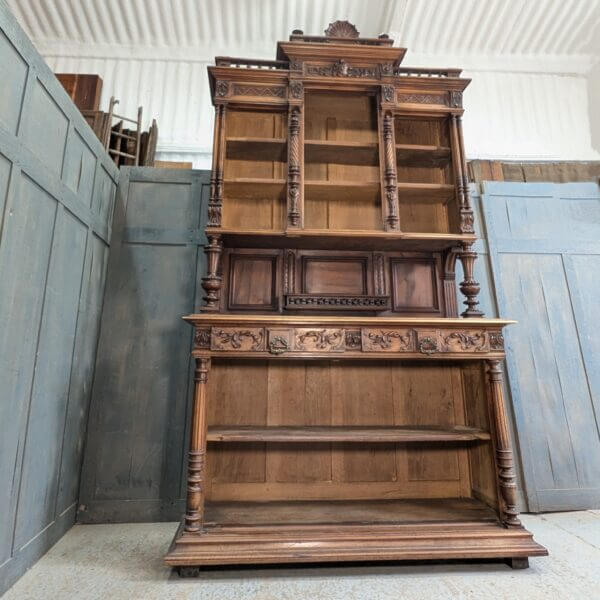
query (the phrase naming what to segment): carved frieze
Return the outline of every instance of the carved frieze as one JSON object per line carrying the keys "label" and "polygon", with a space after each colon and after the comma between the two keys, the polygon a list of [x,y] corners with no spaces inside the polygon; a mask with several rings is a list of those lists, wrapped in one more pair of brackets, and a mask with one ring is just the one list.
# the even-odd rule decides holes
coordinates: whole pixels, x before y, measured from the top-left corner
{"label": "carved frieze", "polygon": [[432,94],[416,93],[399,93],[397,96],[397,101],[400,103],[427,104],[448,105],[445,97],[441,95]]}
{"label": "carved frieze", "polygon": [[287,309],[307,309],[326,310],[330,309],[349,310],[364,310],[381,311],[390,309],[390,296],[348,295],[326,295],[304,294],[287,294],[285,305]]}
{"label": "carved frieze", "polygon": [[221,351],[259,351],[264,350],[264,330],[261,328],[252,328],[244,329],[229,327],[212,328],[211,333],[211,349]]}
{"label": "carved frieze", "polygon": [[343,329],[323,328],[319,329],[305,328],[296,328],[294,334],[294,349],[302,351],[324,352],[331,352],[344,351],[344,347],[345,337]]}
{"label": "carved frieze", "polygon": [[341,59],[333,63],[327,65],[317,64],[306,64],[306,74],[317,76],[342,77],[377,78],[379,73],[377,66],[352,66],[343,59]]}
{"label": "carved frieze", "polygon": [[362,328],[362,347],[365,352],[381,351],[392,352],[409,352],[414,351],[414,336],[412,330],[402,329],[376,329]]}
{"label": "carved frieze", "polygon": [[250,96],[273,97],[286,98],[286,88],[278,86],[252,86],[235,84],[233,87],[233,95]]}

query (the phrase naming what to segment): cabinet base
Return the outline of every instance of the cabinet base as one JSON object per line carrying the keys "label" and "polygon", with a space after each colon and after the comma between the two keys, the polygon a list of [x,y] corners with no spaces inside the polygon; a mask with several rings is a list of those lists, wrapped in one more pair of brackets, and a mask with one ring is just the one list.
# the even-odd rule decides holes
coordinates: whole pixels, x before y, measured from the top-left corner
{"label": "cabinet base", "polygon": [[210,527],[201,532],[187,533],[180,527],[164,560],[168,566],[183,567],[179,573],[185,577],[199,574],[198,567],[214,565],[303,563],[315,562],[436,560],[455,559],[505,559],[512,568],[527,568],[529,556],[546,556],[547,550],[533,540],[532,534],[522,527],[506,528],[498,523],[468,523],[389,525],[367,524],[340,526],[319,525],[297,526],[246,526]]}

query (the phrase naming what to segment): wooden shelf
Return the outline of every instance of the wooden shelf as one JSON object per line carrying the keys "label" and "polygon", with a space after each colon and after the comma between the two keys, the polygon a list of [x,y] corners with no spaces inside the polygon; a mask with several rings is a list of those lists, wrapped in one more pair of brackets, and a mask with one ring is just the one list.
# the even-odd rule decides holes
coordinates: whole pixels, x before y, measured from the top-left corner
{"label": "wooden shelf", "polygon": [[304,145],[304,152],[305,162],[310,163],[324,163],[375,166],[379,164],[379,151],[377,143],[368,143],[344,141],[326,140],[305,140]]}
{"label": "wooden shelf", "polygon": [[490,434],[480,429],[461,426],[446,429],[433,426],[427,427],[410,427],[398,426],[394,427],[376,426],[305,426],[301,427],[283,426],[232,426],[228,427],[208,427],[208,441],[217,442],[288,442],[292,443],[311,442],[353,442],[357,443],[366,442],[388,443],[399,442],[409,443],[418,442],[461,442],[490,439]]}
{"label": "wooden shelf", "polygon": [[351,202],[355,202],[366,201],[371,202],[379,197],[380,189],[380,181],[362,182],[343,181],[343,182],[312,180],[306,180],[304,184],[305,197],[314,200],[319,200],[342,199]]}
{"label": "wooden shelf", "polygon": [[226,157],[229,159],[252,160],[277,161],[285,162],[287,159],[287,140],[283,138],[234,137],[228,137],[226,140]]}
{"label": "wooden shelf", "polygon": [[416,183],[403,183],[399,182],[397,186],[398,190],[398,199],[399,203],[411,203],[434,204],[444,203],[454,197],[455,191],[455,186],[450,184]]}
{"label": "wooden shelf", "polygon": [[305,526],[323,524],[334,525],[368,524],[368,523],[389,524],[468,522],[472,523],[497,522],[497,517],[494,511],[480,501],[470,498],[440,498],[434,499],[344,500],[314,501],[220,502],[206,503],[205,525],[234,526],[300,525]]}
{"label": "wooden shelf", "polygon": [[437,251],[457,246],[462,242],[473,242],[477,238],[472,234],[424,233],[399,233],[364,230],[324,230],[310,229],[282,231],[244,230],[222,228],[208,228],[206,234],[221,234],[227,247],[319,249],[355,249],[359,247],[364,250]]}
{"label": "wooden shelf", "polygon": [[225,203],[227,197],[234,198],[257,199],[262,199],[285,198],[286,181],[282,179],[252,178],[238,178],[234,179],[224,179],[224,189]]}
{"label": "wooden shelf", "polygon": [[429,145],[397,144],[396,148],[397,164],[403,166],[426,167],[437,167],[444,166],[451,158],[451,150],[449,147]]}

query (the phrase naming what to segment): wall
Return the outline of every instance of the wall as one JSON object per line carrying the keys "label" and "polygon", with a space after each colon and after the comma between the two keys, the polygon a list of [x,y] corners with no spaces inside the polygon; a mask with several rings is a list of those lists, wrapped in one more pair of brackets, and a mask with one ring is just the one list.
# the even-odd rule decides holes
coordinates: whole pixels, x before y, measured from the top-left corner
{"label": "wall", "polygon": [[0,595],[75,522],[80,466],[86,425],[106,267],[117,170],[73,104],[9,12],[4,1],[0,0],[0,176],[0,577]]}

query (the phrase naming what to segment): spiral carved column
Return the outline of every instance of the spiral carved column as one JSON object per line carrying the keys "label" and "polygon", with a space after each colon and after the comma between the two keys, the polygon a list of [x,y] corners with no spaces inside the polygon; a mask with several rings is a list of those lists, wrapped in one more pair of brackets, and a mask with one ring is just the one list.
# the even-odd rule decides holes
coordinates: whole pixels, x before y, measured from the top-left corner
{"label": "spiral carved column", "polygon": [[489,399],[491,407],[491,415],[494,421],[495,439],[495,449],[501,505],[501,520],[506,527],[518,527],[522,524],[518,518],[518,510],[516,504],[516,479],[513,464],[513,455],[510,442],[502,384],[503,374],[500,360],[487,360],[487,376],[489,388]]}
{"label": "spiral carved column", "polygon": [[288,156],[288,223],[290,227],[296,228],[301,226],[301,216],[300,205],[301,187],[300,178],[301,174],[300,151],[300,123],[301,115],[299,106],[294,106],[289,113],[289,136],[288,141],[289,145]]}
{"label": "spiral carved column", "polygon": [[202,529],[204,510],[204,485],[207,429],[206,422],[207,385],[210,366],[210,357],[197,357],[194,377],[195,381],[195,387],[189,450],[188,455],[186,511],[184,521],[184,527],[186,532],[196,532]]}
{"label": "spiral carved column", "polygon": [[395,142],[393,116],[391,112],[387,111],[384,116],[383,121],[384,163],[384,191],[386,207],[385,226],[386,230],[399,231],[398,200],[396,158]]}

